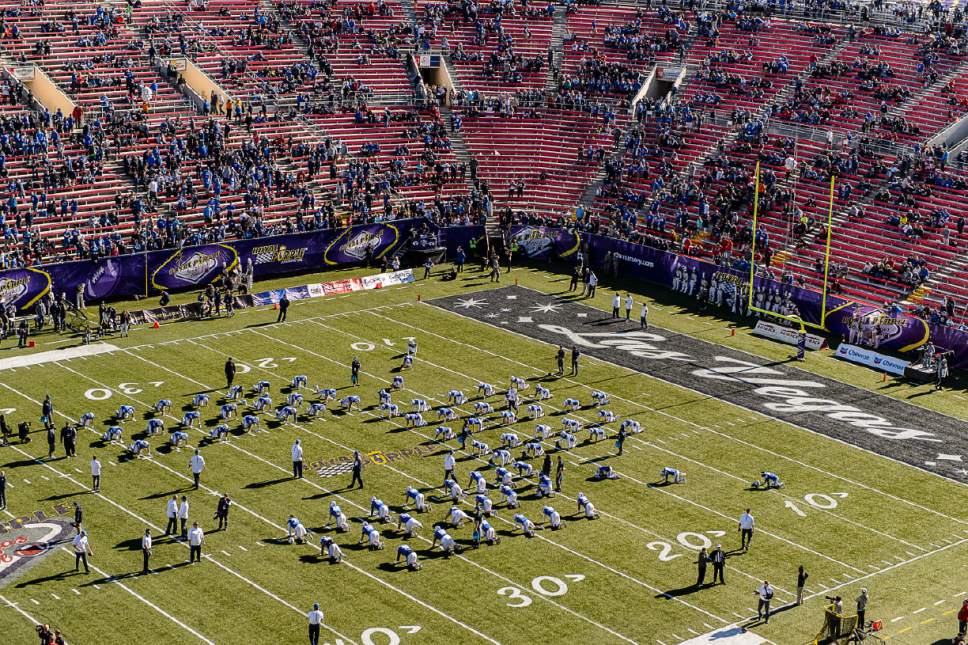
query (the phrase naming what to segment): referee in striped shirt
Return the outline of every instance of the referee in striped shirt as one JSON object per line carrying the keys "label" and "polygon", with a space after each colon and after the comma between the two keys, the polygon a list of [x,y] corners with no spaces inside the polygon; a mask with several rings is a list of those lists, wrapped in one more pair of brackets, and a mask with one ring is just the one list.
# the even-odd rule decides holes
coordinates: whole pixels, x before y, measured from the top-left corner
{"label": "referee in striped shirt", "polygon": [[308,612],[307,616],[309,627],[309,641],[310,645],[319,645],[320,627],[324,617],[323,613],[319,608],[319,604],[314,602],[312,611]]}

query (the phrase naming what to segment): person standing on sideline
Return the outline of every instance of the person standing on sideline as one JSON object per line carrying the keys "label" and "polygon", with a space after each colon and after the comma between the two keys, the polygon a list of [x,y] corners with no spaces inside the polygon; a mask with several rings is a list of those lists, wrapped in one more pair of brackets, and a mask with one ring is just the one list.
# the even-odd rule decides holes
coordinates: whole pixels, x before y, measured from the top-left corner
{"label": "person standing on sideline", "polygon": [[47,428],[48,460],[53,459],[56,445],[56,435],[53,427],[48,425]]}
{"label": "person standing on sideline", "polygon": [[229,357],[226,362],[224,366],[224,371],[226,379],[226,388],[228,389],[232,387],[237,370],[237,368],[233,358]]}
{"label": "person standing on sideline", "polygon": [[648,307],[647,303],[643,301],[640,311],[640,329],[648,329]]}
{"label": "person standing on sideline", "polygon": [[806,581],[810,575],[805,572],[803,565],[800,565],[798,571],[796,593],[796,605],[799,606],[803,604],[803,595]]}
{"label": "person standing on sideline", "polygon": [[205,467],[205,460],[201,455],[199,449],[196,448],[193,455],[190,460],[190,467],[194,481],[193,486],[193,490],[199,490],[200,476]]}
{"label": "person standing on sideline", "polygon": [[218,501],[215,517],[218,521],[218,531],[226,530],[228,526],[228,521],[229,511],[231,504],[231,500],[227,494],[224,494]]}
{"label": "person standing on sideline", "polygon": [[565,351],[562,345],[559,345],[556,354],[556,359],[557,369],[556,376],[563,376],[564,372],[564,365]]}
{"label": "person standing on sideline", "polygon": [[291,450],[293,473],[293,479],[301,479],[303,476],[303,450],[300,439],[296,438]]}
{"label": "person standing on sideline", "polygon": [[807,335],[805,329],[801,328],[797,336],[797,347],[796,360],[801,361],[805,360],[805,351],[806,347]]}
{"label": "person standing on sideline", "polygon": [[359,488],[363,490],[362,466],[363,468],[362,458],[358,450],[354,450],[352,472],[352,479],[349,488],[352,489],[358,481],[359,484]]}
{"label": "person standing on sideline", "polygon": [[361,364],[358,356],[354,356],[353,360],[351,364],[351,384],[356,387],[360,386],[359,385],[359,375],[361,368]]}
{"label": "person standing on sideline", "polygon": [[181,537],[184,538],[187,536],[187,521],[189,517],[189,504],[187,498],[184,494],[181,498],[181,503],[178,509],[178,516],[181,526]]}
{"label": "person standing on sideline", "polygon": [[620,319],[621,296],[617,293],[615,293],[612,299],[612,319]]}
{"label": "person standing on sideline", "polygon": [[286,321],[288,309],[290,305],[290,301],[284,291],[278,303],[278,308],[279,312],[277,318],[277,323],[284,322]]}
{"label": "person standing on sideline", "polygon": [[74,510],[74,527],[80,532],[83,521],[83,510],[81,506],[78,502],[73,502]]}
{"label": "person standing on sideline", "polygon": [[745,552],[749,549],[753,535],[754,523],[754,519],[750,512],[750,508],[746,510],[740,517],[738,523],[738,529],[741,534],[741,547]]}
{"label": "person standing on sideline", "polygon": [[0,510],[3,510],[7,508],[6,491],[6,477],[4,471],[0,470]]}
{"label": "person standing on sideline", "polygon": [[959,625],[959,635],[965,635],[968,631],[968,599],[965,599],[962,606],[958,612],[957,617]]}
{"label": "person standing on sideline", "polygon": [[721,544],[717,544],[713,552],[710,554],[709,559],[713,566],[713,584],[716,584],[717,580],[721,583],[725,585],[724,574],[726,556]]}
{"label": "person standing on sideline", "polygon": [[307,614],[309,633],[309,641],[310,645],[318,645],[320,636],[320,627],[324,617],[323,613],[319,608],[319,604],[314,602],[312,611]]}
{"label": "person standing on sideline", "polygon": [[464,265],[466,261],[466,254],[463,249],[462,246],[458,246],[455,256],[454,262],[456,269],[456,273],[462,273]]}
{"label": "person standing on sideline", "polygon": [[862,588],[859,595],[856,599],[857,614],[858,620],[858,628],[864,629],[866,624],[865,620],[866,614],[866,609],[869,598],[867,588]]}
{"label": "person standing on sideline", "polygon": [[559,455],[557,459],[555,479],[555,491],[560,493],[562,485],[565,467],[562,457]]}
{"label": "person standing on sideline", "polygon": [[594,272],[590,270],[588,277],[588,290],[587,297],[594,298],[596,291],[598,280],[597,276]]}
{"label": "person standing on sideline", "polygon": [[774,594],[774,590],[768,581],[764,580],[763,584],[753,593],[759,596],[757,612],[759,620],[764,620],[767,625],[769,622],[770,608],[770,604]]}
{"label": "person standing on sideline", "polygon": [[450,450],[444,458],[444,481],[451,479],[452,481],[456,462],[454,450]]}
{"label": "person standing on sideline", "polygon": [[101,464],[96,455],[93,455],[90,465],[92,478],[92,486],[93,492],[98,493],[102,469]]}
{"label": "person standing on sideline", "polygon": [[707,565],[709,561],[709,556],[706,548],[704,546],[700,551],[696,562],[698,569],[696,587],[699,588],[703,586],[707,569]]}
{"label": "person standing on sideline", "polygon": [[581,353],[577,346],[573,346],[571,352],[571,374],[577,376],[579,372],[579,361]]}
{"label": "person standing on sideline", "polygon": [[79,572],[79,563],[83,562],[85,573],[89,574],[90,570],[88,564],[88,557],[93,555],[89,542],[86,531],[80,529],[73,541],[73,545],[75,556],[75,565],[74,572]]}
{"label": "person standing on sideline", "polygon": [[178,509],[177,496],[174,495],[168,500],[166,510],[167,524],[165,532],[165,536],[174,535],[177,530],[177,515]]}
{"label": "person standing on sideline", "polygon": [[151,556],[152,544],[152,539],[150,529],[146,528],[141,541],[141,545],[143,558],[143,564],[142,575],[146,575],[150,573],[149,562]]}
{"label": "person standing on sideline", "polygon": [[204,531],[199,527],[197,522],[193,522],[192,528],[188,533],[188,537],[190,549],[189,563],[201,562],[202,545],[204,540]]}
{"label": "person standing on sideline", "polygon": [[625,300],[625,317],[627,322],[630,322],[631,313],[633,306],[634,302],[632,297],[630,293],[627,293]]}

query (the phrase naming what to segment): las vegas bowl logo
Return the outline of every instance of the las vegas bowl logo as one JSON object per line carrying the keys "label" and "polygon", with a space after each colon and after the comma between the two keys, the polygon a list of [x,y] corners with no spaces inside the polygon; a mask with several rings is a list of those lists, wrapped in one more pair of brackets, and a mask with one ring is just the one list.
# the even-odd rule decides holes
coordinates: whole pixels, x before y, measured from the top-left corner
{"label": "las vegas bowl logo", "polygon": [[58,519],[47,519],[43,521],[26,523],[21,526],[7,528],[5,532],[0,533],[0,587],[10,582],[13,577],[24,572],[28,568],[54,551],[57,545],[68,540],[73,527],[69,521]]}

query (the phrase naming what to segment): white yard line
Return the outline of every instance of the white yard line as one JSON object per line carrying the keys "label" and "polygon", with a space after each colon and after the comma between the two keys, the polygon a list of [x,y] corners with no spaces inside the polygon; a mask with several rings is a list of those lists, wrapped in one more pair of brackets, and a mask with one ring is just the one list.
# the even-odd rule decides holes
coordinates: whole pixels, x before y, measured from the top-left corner
{"label": "white yard line", "polygon": [[0,595],[0,602],[2,602],[8,607],[12,609],[28,620],[33,626],[40,624],[42,624],[19,606],[19,604],[12,602],[2,595]]}

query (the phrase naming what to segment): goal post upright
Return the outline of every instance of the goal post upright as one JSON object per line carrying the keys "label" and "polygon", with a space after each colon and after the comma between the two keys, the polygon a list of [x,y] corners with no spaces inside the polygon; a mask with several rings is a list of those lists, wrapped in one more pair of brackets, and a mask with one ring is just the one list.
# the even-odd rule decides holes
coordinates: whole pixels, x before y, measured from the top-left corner
{"label": "goal post upright", "polygon": [[780,314],[754,305],[754,299],[756,268],[756,245],[758,225],[758,207],[760,187],[760,163],[758,160],[755,167],[754,188],[754,194],[749,277],[747,306],[750,311],[761,313],[776,318],[785,320],[800,325],[801,332],[806,326],[823,331],[828,331],[826,325],[830,259],[836,177],[832,174],[830,178],[829,201],[826,226],[826,236],[824,254],[823,285],[821,294],[821,314],[819,324],[805,321],[799,316]]}

